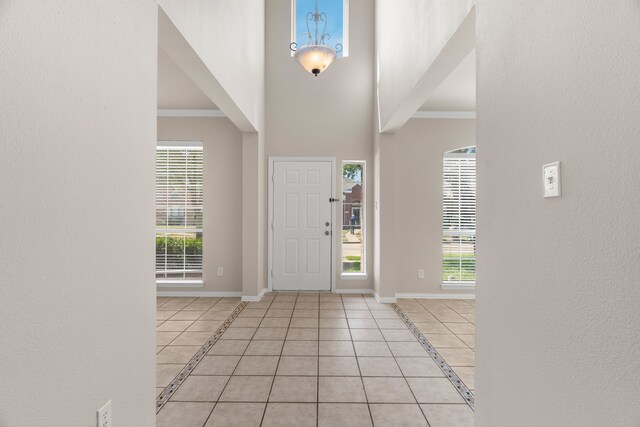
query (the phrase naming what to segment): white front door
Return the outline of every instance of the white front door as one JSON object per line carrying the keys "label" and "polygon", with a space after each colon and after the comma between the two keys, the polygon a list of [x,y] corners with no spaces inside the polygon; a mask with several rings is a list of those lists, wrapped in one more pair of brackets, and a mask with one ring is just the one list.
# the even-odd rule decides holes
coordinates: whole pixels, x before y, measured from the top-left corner
{"label": "white front door", "polygon": [[273,167],[272,260],[272,278],[273,290],[331,290],[332,214],[332,163],[328,161],[274,161]]}

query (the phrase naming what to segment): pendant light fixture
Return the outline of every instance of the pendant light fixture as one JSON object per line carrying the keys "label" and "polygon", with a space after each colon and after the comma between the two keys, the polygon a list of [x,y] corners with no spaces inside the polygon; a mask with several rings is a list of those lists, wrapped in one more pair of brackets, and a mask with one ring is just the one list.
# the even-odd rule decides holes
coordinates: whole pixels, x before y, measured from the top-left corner
{"label": "pendant light fixture", "polygon": [[[305,70],[317,76],[331,65],[335,59],[337,54],[342,51],[342,45],[338,43],[334,49],[324,43],[329,40],[330,35],[325,32],[327,24],[327,16],[325,12],[319,12],[318,5],[318,0],[315,0],[315,12],[308,11],[306,20],[307,28],[307,32],[303,34],[308,40],[306,44],[299,48],[296,42],[290,43],[290,48],[294,53],[294,58]],[[309,23],[313,22],[315,26],[315,30],[312,34]],[[319,27],[322,23],[322,32],[319,31]]]}

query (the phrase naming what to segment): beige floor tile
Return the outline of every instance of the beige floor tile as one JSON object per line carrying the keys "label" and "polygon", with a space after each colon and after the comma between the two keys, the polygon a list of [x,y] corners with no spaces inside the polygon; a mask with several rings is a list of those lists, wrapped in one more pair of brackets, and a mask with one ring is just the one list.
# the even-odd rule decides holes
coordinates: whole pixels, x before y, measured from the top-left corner
{"label": "beige floor tile", "polygon": [[319,326],[319,319],[317,318],[292,318],[290,323],[289,326],[291,328],[318,328]]}
{"label": "beige floor tile", "polygon": [[320,310],[344,310],[344,305],[340,302],[320,302]]}
{"label": "beige floor tile", "polygon": [[157,332],[156,335],[156,344],[159,345],[163,346],[167,345],[181,334],[180,332]]}
{"label": "beige floor tile", "polygon": [[281,356],[277,371],[277,375],[298,376],[318,376],[318,358],[313,356]]}
{"label": "beige floor tile", "polygon": [[358,360],[359,365],[362,376],[391,377],[401,377],[402,375],[397,363],[393,357],[359,357]]}
{"label": "beige floor tile", "polygon": [[391,405],[379,404],[371,404],[370,409],[375,427],[429,427],[429,426],[422,413],[419,406],[415,404]]}
{"label": "beige floor tile", "polygon": [[269,308],[273,310],[277,310],[281,309],[286,310],[292,310],[295,306],[295,301],[291,301],[287,302],[273,302]]}
{"label": "beige floor tile", "polygon": [[264,317],[267,312],[267,309],[259,309],[245,308],[238,316],[238,318],[260,318]]}
{"label": "beige floor tile", "polygon": [[366,310],[346,310],[346,317],[349,319],[373,319],[373,317],[370,311]]}
{"label": "beige floor tile", "polygon": [[274,377],[266,376],[232,376],[226,386],[219,400],[222,402],[267,402],[269,394]]}
{"label": "beige floor tile", "polygon": [[164,390],[164,388],[160,387],[161,388],[156,388],[156,397],[160,397],[159,396]]}
{"label": "beige floor tile", "polygon": [[348,328],[348,323],[346,318],[342,319],[338,318],[320,318],[319,323],[320,328],[325,328],[344,329]]}
{"label": "beige floor tile", "polygon": [[292,317],[293,309],[284,309],[270,308],[267,312],[265,316],[267,318],[274,318],[281,317],[288,318]]}
{"label": "beige floor tile", "polygon": [[388,378],[364,377],[363,380],[367,397],[369,403],[414,403],[416,402],[404,378]]}
{"label": "beige floor tile", "polygon": [[202,320],[201,321],[205,320],[209,321],[210,320],[219,320],[223,321],[227,319],[233,311],[221,311],[213,309],[212,309],[203,314],[198,320]]}
{"label": "beige floor tile", "polygon": [[228,328],[224,333],[221,338],[225,340],[249,340],[253,337],[256,332],[257,328]]}
{"label": "beige floor tile", "polygon": [[245,355],[280,355],[285,341],[264,341],[252,340],[249,345],[245,351]]}
{"label": "beige floor tile", "polygon": [[475,335],[458,334],[457,337],[462,341],[469,347],[472,349],[476,348],[475,347]]}
{"label": "beige floor tile", "polygon": [[209,332],[213,333],[222,325],[223,321],[215,320],[199,320],[192,323],[192,325],[187,328],[186,331],[191,332]]}
{"label": "beige floor tile", "polygon": [[177,313],[179,312],[175,310],[157,310],[156,315],[156,320],[160,320],[164,321],[169,319]]}
{"label": "beige floor tile", "polygon": [[168,402],[158,414],[156,418],[156,427],[202,427],[206,421],[214,406],[214,403],[184,402]]}
{"label": "beige floor tile", "polygon": [[319,302],[302,302],[298,301],[295,306],[295,310],[301,309],[316,310],[316,312],[319,308]]}
{"label": "beige floor tile", "polygon": [[413,323],[423,334],[428,333],[447,333],[451,332],[441,323],[437,322],[429,322],[425,323]]}
{"label": "beige floor tile", "polygon": [[353,342],[353,346],[355,347],[355,352],[358,357],[393,357],[388,347],[386,342],[379,342],[359,341],[357,342]]}
{"label": "beige floor tile", "polygon": [[211,338],[212,334],[211,332],[191,332],[185,331],[170,344],[173,345],[196,345],[201,346]]}
{"label": "beige floor tile", "polygon": [[231,375],[240,360],[241,356],[236,355],[234,356],[205,356],[196,367],[193,371],[192,375]]}
{"label": "beige floor tile", "polygon": [[319,357],[319,375],[324,376],[359,376],[360,372],[356,357]]}
{"label": "beige floor tile", "polygon": [[317,407],[315,403],[269,403],[266,409],[262,427],[315,427],[317,418]]}
{"label": "beige floor tile", "polygon": [[243,355],[245,350],[249,344],[249,340],[227,340],[221,339],[216,342],[208,353],[210,355]]}
{"label": "beige floor tile", "polygon": [[416,337],[410,330],[405,328],[406,329],[382,329],[381,332],[383,336],[386,341],[404,341],[408,342],[417,341]]}
{"label": "beige floor tile", "polygon": [[376,321],[380,329],[393,329],[406,330],[408,329],[406,325],[402,320],[398,319],[376,319]]}
{"label": "beige floor tile", "polygon": [[372,311],[372,314],[373,318],[378,319],[396,319],[400,317],[393,311]]}
{"label": "beige floor tile", "polygon": [[288,328],[290,321],[290,317],[266,317],[261,321],[260,327],[267,327],[284,328]]}
{"label": "beige floor tile", "polygon": [[172,316],[170,320],[179,321],[189,321],[187,320],[195,321],[205,313],[205,310],[189,310],[185,309]]}
{"label": "beige floor tile", "polygon": [[383,335],[380,330],[376,329],[352,329],[351,334],[353,341],[384,341]]}
{"label": "beige floor tile", "polygon": [[467,349],[458,349],[442,348],[437,350],[440,354],[450,366],[474,366],[474,351]]}
{"label": "beige floor tile", "polygon": [[465,404],[422,404],[421,407],[429,423],[430,427],[474,427],[474,415],[472,410]]}
{"label": "beige floor tile", "polygon": [[184,381],[176,391],[171,398],[172,401],[205,402],[203,401],[213,402],[217,401],[225,386],[230,377],[226,376],[195,376],[191,375]]}
{"label": "beige floor tile", "polygon": [[332,403],[320,403],[318,409],[318,427],[373,427],[368,407],[368,405],[364,404]]}
{"label": "beige floor tile", "polygon": [[475,389],[475,367],[456,367],[452,369],[459,377],[466,386],[470,389]]}
{"label": "beige floor tile", "polygon": [[252,301],[247,304],[248,308],[264,309],[268,309],[271,305],[271,301],[266,301],[264,297],[263,300],[259,302]]}
{"label": "beige floor tile", "polygon": [[262,403],[218,403],[215,407],[205,427],[259,427],[261,423],[266,404]]}
{"label": "beige floor tile", "polygon": [[354,403],[367,402],[361,377],[319,377],[318,390],[318,402],[337,402]]}
{"label": "beige floor tile", "polygon": [[306,376],[301,377],[289,376],[276,376],[273,384],[269,398],[269,402],[317,402],[318,378]]}
{"label": "beige floor tile", "polygon": [[332,341],[351,341],[351,335],[349,329],[319,329],[319,339],[325,341],[323,340]]}
{"label": "beige floor tile", "polygon": [[275,375],[276,370],[279,358],[279,356],[248,356],[244,355],[241,359],[233,375],[248,375],[252,376],[257,375],[267,375],[271,376]]}
{"label": "beige floor tile", "polygon": [[348,319],[349,328],[354,329],[378,329],[378,325],[374,319]]}
{"label": "beige floor tile", "polygon": [[464,334],[471,335],[475,334],[475,326],[471,323],[444,323],[444,325],[456,335]]}
{"label": "beige floor tile", "polygon": [[443,373],[436,363],[428,356],[422,357],[399,357],[395,359],[405,377],[444,377]]}
{"label": "beige floor tile", "polygon": [[320,310],[320,318],[323,319],[346,319],[348,315],[344,312],[345,311],[341,309],[339,310]]}
{"label": "beige floor tile", "polygon": [[441,313],[433,313],[434,317],[439,320],[439,321],[444,323],[447,322],[460,322],[464,323],[469,321],[460,315],[454,312],[448,313],[450,312],[443,312]]}
{"label": "beige floor tile", "polygon": [[287,328],[275,328],[259,327],[253,337],[254,340],[269,340],[284,341],[286,337],[287,333]]}
{"label": "beige floor tile", "polygon": [[298,309],[297,306],[294,310],[292,317],[297,318],[301,317],[302,318],[318,318],[319,316],[319,310],[317,309],[313,310],[309,309]]}
{"label": "beige floor tile", "polygon": [[448,379],[444,378],[407,378],[407,381],[418,403],[464,403],[464,399],[462,397]]}
{"label": "beige floor tile", "polygon": [[437,319],[431,314],[427,312],[423,312],[425,313],[407,313],[408,317],[410,318],[412,322],[416,323],[429,322],[439,322],[439,320]]}
{"label": "beige floor tile", "polygon": [[162,345],[160,346],[156,346],[156,355],[161,352],[164,348],[166,346],[162,346]]}
{"label": "beige floor tile", "polygon": [[161,387],[163,388],[169,385],[169,384],[178,374],[184,366],[184,364],[156,364],[156,387]]}
{"label": "beige floor tile", "polygon": [[344,305],[345,310],[354,310],[365,311],[369,311],[369,307],[366,303],[362,302],[345,302]]}
{"label": "beige floor tile", "polygon": [[348,341],[319,341],[319,356],[353,356],[355,355],[352,343]]}
{"label": "beige floor tile", "polygon": [[162,332],[182,332],[186,330],[194,321],[173,321],[169,320],[164,322],[159,326],[157,327],[157,331]]}
{"label": "beige floor tile", "polygon": [[395,357],[419,357],[427,355],[426,351],[419,342],[415,341],[416,342],[388,342],[388,346]]}
{"label": "beige floor tile", "polygon": [[465,319],[470,322],[475,323],[476,319],[475,314],[461,314],[461,316]]}
{"label": "beige floor tile", "polygon": [[439,348],[468,348],[467,345],[454,335],[455,334],[450,333],[448,334],[424,334],[427,339],[434,347]]}
{"label": "beige floor tile", "polygon": [[318,340],[318,329],[314,328],[293,328],[288,330],[286,337],[287,340],[309,341]]}
{"label": "beige floor tile", "polygon": [[230,326],[231,328],[242,327],[256,328],[260,325],[263,320],[262,318],[246,317],[248,318],[236,318]]}
{"label": "beige floor tile", "polygon": [[191,360],[191,359],[196,353],[200,348],[200,346],[166,346],[156,357],[156,363],[162,364],[166,364],[177,363],[185,364]]}
{"label": "beige floor tile", "polygon": [[318,341],[293,341],[287,340],[284,345],[282,355],[293,356],[318,356]]}
{"label": "beige floor tile", "polygon": [[170,310],[177,311],[181,310],[189,304],[189,302],[177,302],[171,301],[167,303],[162,305],[162,310]]}

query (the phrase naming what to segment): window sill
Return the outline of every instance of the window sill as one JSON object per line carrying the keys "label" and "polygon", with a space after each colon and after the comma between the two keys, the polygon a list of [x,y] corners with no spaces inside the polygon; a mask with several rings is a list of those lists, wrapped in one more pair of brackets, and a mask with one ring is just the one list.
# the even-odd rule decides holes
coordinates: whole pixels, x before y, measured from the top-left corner
{"label": "window sill", "polygon": [[158,279],[156,282],[158,288],[178,287],[185,288],[201,288],[205,285],[202,279]]}
{"label": "window sill", "polygon": [[368,274],[364,273],[341,273],[340,275],[340,279],[349,281],[350,280],[367,280],[368,278]]}
{"label": "window sill", "polygon": [[475,290],[476,286],[475,282],[443,282],[441,285],[442,289],[449,290]]}

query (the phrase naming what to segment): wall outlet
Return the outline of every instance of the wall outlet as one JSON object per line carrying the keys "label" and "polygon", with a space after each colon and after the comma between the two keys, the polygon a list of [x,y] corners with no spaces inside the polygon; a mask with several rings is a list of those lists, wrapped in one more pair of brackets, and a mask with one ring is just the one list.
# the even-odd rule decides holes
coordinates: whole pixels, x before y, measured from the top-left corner
{"label": "wall outlet", "polygon": [[224,274],[223,267],[218,267],[217,274],[219,276],[223,276]]}
{"label": "wall outlet", "polygon": [[419,269],[418,272],[418,278],[420,279],[424,279],[425,277],[425,271],[423,269]]}
{"label": "wall outlet", "polygon": [[112,427],[112,418],[111,403],[111,399],[101,408],[97,412],[97,427]]}

